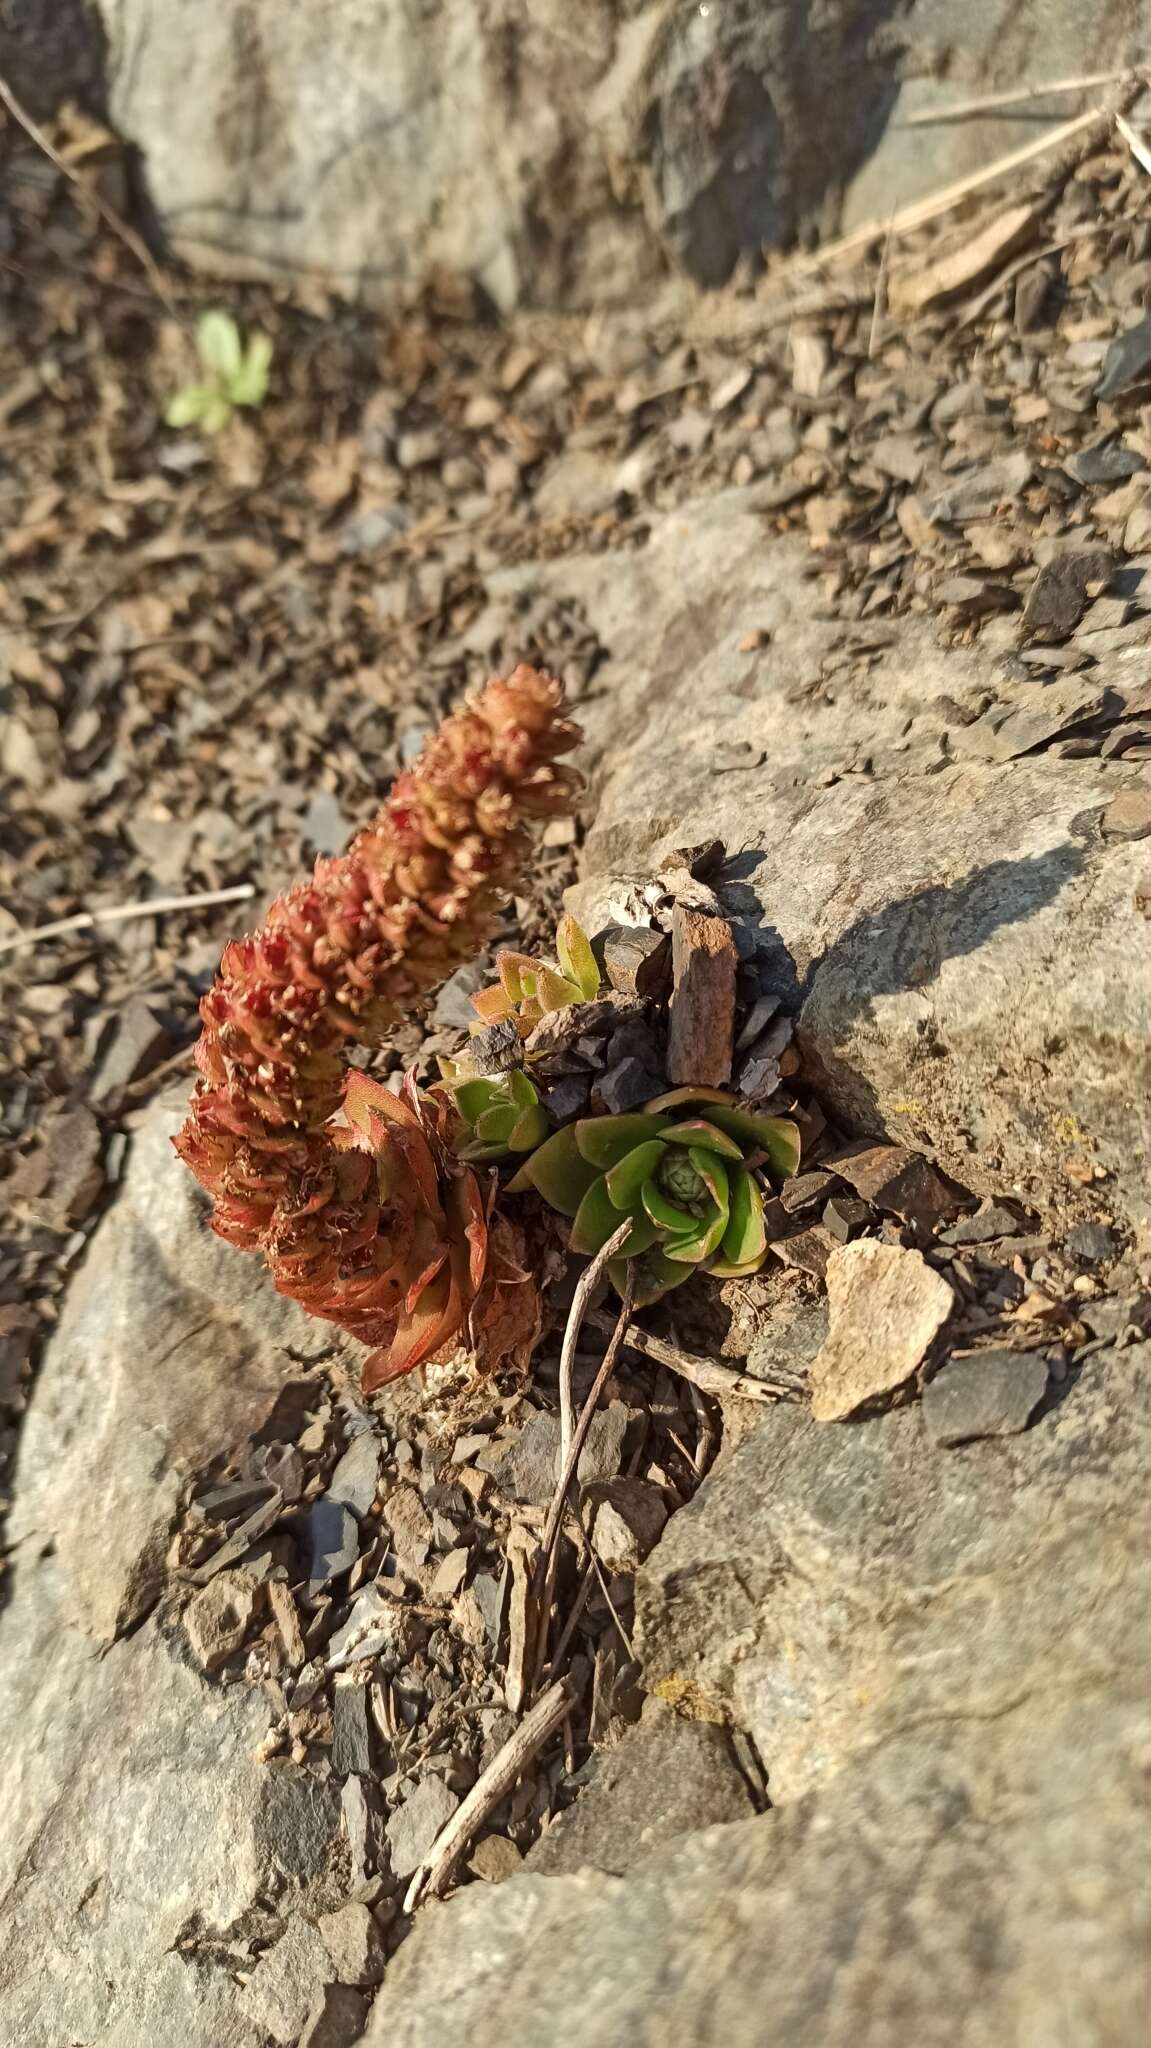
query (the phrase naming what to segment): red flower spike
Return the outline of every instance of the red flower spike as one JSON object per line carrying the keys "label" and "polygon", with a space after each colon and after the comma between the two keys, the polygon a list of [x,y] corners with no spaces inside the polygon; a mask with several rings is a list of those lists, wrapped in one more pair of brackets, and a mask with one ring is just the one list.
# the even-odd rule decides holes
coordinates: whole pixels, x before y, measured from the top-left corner
{"label": "red flower spike", "polygon": [[343,1064],[346,1042],[378,1043],[391,1024],[485,945],[528,853],[527,820],[571,807],[576,778],[556,762],[577,740],[555,680],[522,664],[506,679],[493,679],[442,725],[375,818],[343,855],[318,861],[312,878],[274,902],[261,931],[227,946],[214,986],[202,1001],[197,1086],[175,1149],[216,1202],[212,1228],[238,1248],[262,1251],[281,1292],[379,1349],[367,1364],[365,1386],[381,1384],[468,1336],[494,1362],[484,1328],[513,1330],[520,1349],[534,1325],[535,1304],[510,1312],[510,1291],[531,1287],[515,1260],[502,1254],[489,1271],[489,1224],[476,1176],[449,1155],[441,1126],[443,1107],[422,1100],[409,1081],[399,1097]]}

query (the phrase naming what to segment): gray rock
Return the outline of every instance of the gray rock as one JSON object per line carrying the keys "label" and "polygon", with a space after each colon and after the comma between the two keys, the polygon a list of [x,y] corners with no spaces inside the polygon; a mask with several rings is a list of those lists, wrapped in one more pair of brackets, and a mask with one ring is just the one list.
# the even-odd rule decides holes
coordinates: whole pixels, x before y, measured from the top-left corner
{"label": "gray rock", "polygon": [[362,2036],[362,2030],[368,2015],[369,2002],[365,1994],[343,1984],[325,1986],[313,2002],[299,2040],[299,2048],[354,2048]]}
{"label": "gray rock", "polygon": [[590,1490],[594,1510],[591,1539],[594,1550],[611,1572],[633,1572],[653,1548],[667,1520],[667,1506],[658,1488],[640,1479],[621,1477]]}
{"label": "gray rock", "polygon": [[318,1930],[301,1919],[294,1919],[272,1947],[261,1955],[243,1993],[243,2005],[253,2020],[279,2048],[294,2048],[308,2017],[317,1992],[334,1974],[331,1958]]}
{"label": "gray rock", "polygon": [[[200,7],[194,49],[180,49],[145,0],[99,0],[107,44],[107,99],[117,130],[141,149],[152,198],[176,255],[220,274],[272,277],[320,271],[337,289],[380,301],[437,272],[475,278],[495,304],[608,305],[678,272],[707,287],[725,283],[739,261],[791,240],[798,230],[833,227],[846,199],[845,223],[877,218],[1034,137],[1036,121],[1066,119],[1065,97],[972,120],[905,131],[898,117],[963,97],[963,85],[938,56],[954,43],[954,21],[942,0],[913,0],[896,36],[883,34],[885,10],[840,7],[796,22],[781,9],[713,5],[671,15],[661,0],[604,0],[573,39],[560,0],[538,0],[513,66],[504,61],[500,17],[474,0],[384,0],[368,8],[348,0],[285,14],[272,0],[252,0],[239,18],[225,0]],[[983,0],[964,21],[963,77],[987,92],[1082,69],[1082,25],[1073,0],[1047,0],[1025,30],[1003,0]],[[1142,53],[1139,9],[1096,22],[1091,61],[1105,70]],[[571,451],[555,500],[595,505],[607,486],[588,451]],[[423,430],[403,452],[406,460],[431,460],[436,445]],[[924,53],[923,62],[901,66],[904,45]]]}
{"label": "gray rock", "polygon": [[974,1214],[963,1218],[939,1233],[940,1241],[951,1246],[977,1245],[991,1242],[999,1238],[1019,1234],[1020,1226],[1018,1218],[1002,1204],[986,1200]]}
{"label": "gray rock", "polygon": [[205,1671],[214,1672],[242,1647],[262,1596],[256,1583],[245,1571],[223,1570],[192,1597],[183,1615],[183,1625],[192,1653]]}
{"label": "gray rock", "polygon": [[165,1026],[141,998],[133,998],[115,1015],[106,1045],[101,1054],[88,1090],[91,1101],[98,1107],[115,1105],[128,1085],[145,1074],[172,1050],[172,1042]]}
{"label": "gray rock", "polygon": [[614,1114],[631,1111],[654,1099],[663,1089],[664,1079],[638,1057],[629,1054],[604,1071],[597,1083],[598,1093],[605,1111]]}
{"label": "gray rock", "polygon": [[437,994],[431,1013],[431,1021],[436,1028],[468,1031],[477,1020],[477,1014],[469,998],[494,979],[491,962],[477,961],[465,964],[449,977]]}
{"label": "gray rock", "polygon": [[12,1594],[0,1618],[0,1892],[4,1940],[0,1969],[0,2039],[30,2048],[99,2041],[121,2048],[150,2048],[158,2040],[195,2048],[267,2048],[268,2030],[251,2013],[217,1945],[246,1961],[239,1927],[263,1928],[269,1897],[288,1925],[321,1894],[339,1807],[334,1790],[284,1760],[272,1769],[254,1760],[269,1723],[268,1703],[247,1687],[210,1685],[196,1670],[178,1635],[151,1620],[95,1657],[71,1575],[25,1546],[17,1556]]}
{"label": "gray rock", "polygon": [[979,1354],[947,1363],[925,1388],[922,1401],[925,1428],[934,1442],[945,1447],[983,1438],[1016,1434],[1025,1429],[1045,1392],[1048,1379],[1047,1361],[1041,1353],[993,1349]]}
{"label": "gray rock", "polygon": [[[1109,763],[1030,756],[1010,766],[968,758],[927,773],[908,765],[907,749],[950,730],[940,698],[975,710],[991,684],[991,658],[978,648],[941,648],[931,621],[900,617],[862,693],[844,686],[827,705],[814,687],[841,626],[813,615],[801,543],[764,546],[756,487],[695,504],[656,524],[622,580],[605,558],[582,558],[504,574],[507,588],[578,600],[609,655],[586,713],[598,801],[571,907],[588,930],[602,927],[669,849],[721,837],[740,856],[719,889],[725,912],[753,937],[761,983],[799,1012],[804,1071],[848,1128],[930,1149],[938,1167],[985,1196],[1011,1194],[1046,1211],[1063,1207],[1069,1128],[1109,1175],[1108,1200],[1133,1219],[1146,1214],[1151,1092],[1131,1079],[1151,1069],[1151,950],[1135,942],[1129,849],[1101,838],[1096,823],[1115,793]],[[765,765],[737,776],[712,776],[707,764],[716,744],[747,740],[766,751]],[[771,636],[753,659],[736,651],[748,615]],[[800,719],[793,704],[797,678],[813,683]]]}
{"label": "gray rock", "polygon": [[[545,1506],[551,1501],[559,1475],[559,1418],[543,1410],[533,1413],[510,1445],[480,1454],[476,1461],[480,1468],[491,1471],[500,1489],[511,1498],[530,1505]],[[630,1413],[622,1402],[614,1401],[594,1414],[576,1470],[582,1484],[613,1479],[617,1474]]]}
{"label": "gray rock", "polygon": [[[1143,2039],[1151,1907],[1143,1887],[1145,1816],[1141,1794],[1151,1703],[1151,1516],[1144,1479],[1151,1447],[1151,1344],[1090,1360],[1065,1397],[1025,1434],[950,1456],[929,1444],[914,1406],[832,1433],[792,1405],[772,1409],[670,1528],[639,1579],[640,1644],[649,1683],[696,1719],[732,1720],[750,1734],[769,1771],[772,1813],[687,1833],[609,1875],[610,1817],[595,1868],[471,1888],[418,1923],[389,1968],[366,2041],[375,2048],[433,2048],[451,2027],[476,2048],[538,2048],[560,2037],[573,2048],[619,2048],[643,2038],[675,2048],[761,2048],[765,2029],[790,2048],[997,2048],[1026,2039],[1051,2048],[1132,2048]],[[667,1778],[645,1774],[656,1797]]]}
{"label": "gray rock", "polygon": [[1088,1222],[1075,1225],[1068,1233],[1065,1241],[1065,1249],[1072,1257],[1085,1264],[1094,1265],[1114,1258],[1119,1248],[1115,1232],[1105,1224]]}
{"label": "gray rock", "polygon": [[279,1296],[257,1260],[239,1255],[207,1231],[205,1198],[171,1151],[169,1139],[184,1115],[182,1101],[155,1104],[134,1138],[121,1188],[70,1285],[57,1329],[45,1352],[22,1438],[11,1535],[20,1544],[52,1542],[70,1584],[77,1623],[106,1640],[147,1612],[161,1583],[164,1551],[188,1473],[249,1439],[267,1420],[293,1368],[281,1345],[308,1359],[334,1351],[332,1331]]}
{"label": "gray rock", "polygon": [[386,1828],[392,1870],[397,1877],[408,1877],[418,1867],[441,1829],[451,1817],[460,1801],[439,1776],[430,1773],[422,1777],[389,1819]]}
{"label": "gray rock", "polygon": [[375,1501],[378,1482],[381,1441],[369,1429],[356,1436],[336,1464],[328,1486],[328,1498],[345,1506],[358,1518],[365,1516]]}
{"label": "gray rock", "polygon": [[332,1579],[351,1569],[359,1554],[359,1538],[355,1516],[344,1504],[325,1495],[318,1498],[311,1505],[308,1521],[309,1560],[309,1591],[315,1593]]}
{"label": "gray rock", "polygon": [[748,1786],[733,1757],[729,1735],[718,1726],[682,1718],[659,1700],[648,1700],[637,1725],[617,1748],[595,1755],[590,1779],[574,1805],[562,1813],[527,1855],[527,1868],[535,1873],[564,1874],[591,1867],[617,1876],[691,1831],[719,1823],[749,1818],[754,1809]]}
{"label": "gray rock", "polygon": [[320,1916],[317,1925],[338,1981],[353,1986],[377,1983],[384,1972],[385,1950],[379,1928],[369,1909],[361,1903],[351,1902],[333,1912]]}
{"label": "gray rock", "polygon": [[330,1766],[337,1777],[350,1775],[367,1776],[371,1769],[371,1747],[368,1720],[366,1687],[355,1683],[336,1684],[333,1694],[333,1735]]}

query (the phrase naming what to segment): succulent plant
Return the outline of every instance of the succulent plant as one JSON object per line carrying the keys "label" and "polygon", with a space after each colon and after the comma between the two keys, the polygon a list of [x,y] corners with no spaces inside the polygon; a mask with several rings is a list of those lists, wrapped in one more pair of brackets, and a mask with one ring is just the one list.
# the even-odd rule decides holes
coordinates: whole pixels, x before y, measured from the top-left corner
{"label": "succulent plant", "polygon": [[208,433],[217,433],[227,426],[236,407],[258,408],[265,399],[274,344],[266,334],[255,331],[245,343],[234,318],[220,310],[206,310],[197,323],[196,341],[203,381],[183,388],[173,396],[165,412],[165,424],[176,429],[199,425]]}
{"label": "succulent plant", "polygon": [[631,1233],[608,1270],[621,1293],[628,1263],[639,1260],[636,1306],[648,1304],[701,1269],[725,1278],[751,1274],[761,1265],[767,1246],[763,1196],[755,1174],[762,1167],[782,1178],[796,1171],[801,1138],[794,1121],[750,1113],[725,1090],[683,1087],[657,1098],[642,1112],[581,1120],[558,1130],[530,1156],[507,1186],[513,1192],[534,1188],[550,1206],[573,1219],[568,1248],[589,1257],[604,1247],[626,1217],[631,1219]]}
{"label": "succulent plant", "polygon": [[[562,693],[556,681],[522,664],[507,679],[493,679],[442,725],[411,770],[399,776],[381,812],[343,855],[318,862],[313,877],[274,903],[261,930],[228,946],[214,984],[200,1005],[204,1028],[195,1053],[200,1077],[175,1148],[216,1203],[211,1225],[221,1237],[265,1256],[279,1290],[369,1342],[392,1344],[374,1379],[409,1369],[424,1356],[438,1293],[448,1288],[434,1334],[445,1343],[450,1310],[467,1313],[466,1294],[453,1252],[459,1233],[477,1235],[475,1199],[425,1116],[422,1151],[407,1121],[345,1069],[344,1052],[350,1042],[377,1043],[416,998],[482,949],[528,850],[527,820],[571,806],[573,777],[554,762],[578,737],[563,715]],[[396,1336],[417,1310],[424,1336],[416,1346]],[[441,1190],[433,1202],[424,1152],[430,1144]],[[425,1268],[415,1272],[404,1246],[426,1250]],[[441,1232],[434,1253],[428,1228]]]}
{"label": "succulent plant", "polygon": [[463,1135],[456,1139],[455,1152],[464,1161],[497,1161],[535,1150],[547,1137],[550,1123],[532,1079],[520,1069],[513,1069],[498,1077],[468,1077],[456,1079],[453,1072],[446,1085],[463,1127]]}
{"label": "succulent plant", "polygon": [[524,954],[501,950],[496,957],[499,982],[470,997],[478,1016],[477,1030],[512,1017],[525,1039],[544,1016],[575,1004],[594,1000],[600,989],[600,972],[586,934],[569,913],[560,920],[556,936],[558,969]]}

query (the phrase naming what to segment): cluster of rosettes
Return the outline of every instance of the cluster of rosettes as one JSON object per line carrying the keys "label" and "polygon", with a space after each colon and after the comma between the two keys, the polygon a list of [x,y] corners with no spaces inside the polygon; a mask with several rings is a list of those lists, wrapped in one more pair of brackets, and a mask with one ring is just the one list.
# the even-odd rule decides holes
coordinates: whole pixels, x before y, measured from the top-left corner
{"label": "cluster of rosettes", "polygon": [[411,769],[400,776],[379,815],[341,856],[317,862],[313,877],[274,903],[261,930],[227,947],[215,983],[200,1005],[204,1028],[196,1052],[200,1078],[175,1149],[215,1200],[213,1229],[235,1245],[264,1253],[280,1291],[367,1341],[381,1344],[374,1382],[410,1368],[447,1343],[458,1297],[457,1330],[483,1290],[486,1265],[476,1250],[483,1210],[471,1172],[452,1161],[436,1132],[387,1115],[377,1100],[347,1123],[331,1123],[345,1098],[347,1045],[374,1044],[419,998],[483,948],[526,857],[528,821],[571,807],[576,778],[556,761],[577,742],[557,681],[521,663],[508,679],[493,679],[440,727]]}

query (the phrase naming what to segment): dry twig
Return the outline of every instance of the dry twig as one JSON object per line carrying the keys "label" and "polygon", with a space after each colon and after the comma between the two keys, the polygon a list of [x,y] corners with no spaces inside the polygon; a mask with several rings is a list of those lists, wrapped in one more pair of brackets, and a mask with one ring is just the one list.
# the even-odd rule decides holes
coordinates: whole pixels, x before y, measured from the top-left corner
{"label": "dry twig", "polygon": [[0,940],[0,954],[25,949],[47,939],[63,936],[103,924],[121,922],[142,917],[248,900],[256,894],[252,884],[241,884],[221,891],[140,900],[81,913]]}
{"label": "dry twig", "polygon": [[1122,83],[1135,74],[1127,70],[1086,74],[1023,87],[914,112],[894,124],[897,128],[908,129],[959,120],[1048,97]]}
{"label": "dry twig", "polygon": [[89,200],[105,224],[122,242],[142,266],[158,299],[173,319],[186,326],[187,322],[174,299],[164,273],[142,238],[99,193],[96,189],[75,170],[55,147],[45,132],[25,110],[4,78],[0,74],[0,99],[18,124],[61,174]]}
{"label": "dry twig", "polygon": [[589,1263],[576,1285],[561,1349],[559,1372],[560,1418],[560,1463],[566,1463],[571,1442],[573,1426],[573,1401],[572,1382],[579,1335],[592,1297],[610,1261],[621,1248],[632,1228],[630,1219],[621,1225]]}
{"label": "dry twig", "polygon": [[[705,1393],[721,1397],[733,1397],[762,1402],[769,1402],[792,1396],[798,1389],[786,1381],[756,1378],[684,1351],[662,1339],[640,1329],[632,1328],[626,1334],[626,1346],[684,1378]],[[591,1327],[604,1335],[612,1327],[608,1317],[595,1314],[587,1318]]]}
{"label": "dry twig", "polygon": [[424,1860],[413,1875],[403,1902],[404,1913],[411,1913],[423,1895],[439,1895],[450,1878],[458,1860],[478,1828],[515,1785],[524,1770],[571,1710],[575,1695],[566,1677],[553,1684],[526,1716],[483,1773],[437,1837]]}

